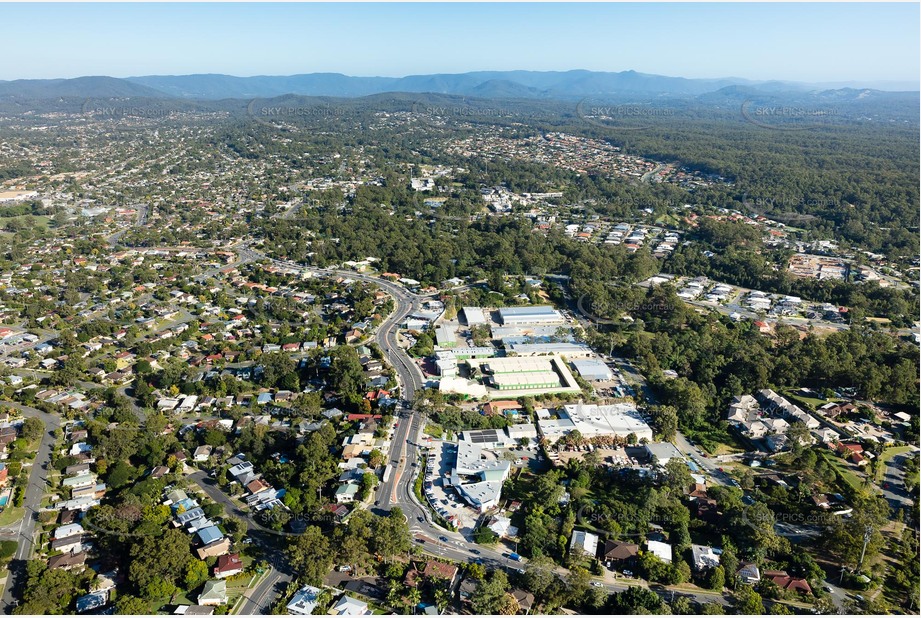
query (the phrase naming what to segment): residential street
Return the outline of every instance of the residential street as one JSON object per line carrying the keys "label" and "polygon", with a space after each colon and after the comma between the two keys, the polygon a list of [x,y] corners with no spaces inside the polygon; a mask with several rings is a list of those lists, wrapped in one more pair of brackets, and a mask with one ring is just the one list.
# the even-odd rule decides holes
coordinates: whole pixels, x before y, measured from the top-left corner
{"label": "residential street", "polygon": [[4,540],[15,540],[19,544],[15,555],[9,567],[9,573],[0,604],[0,610],[5,614],[10,614],[19,600],[14,596],[14,591],[21,591],[25,584],[25,562],[31,557],[33,550],[33,539],[37,517],[47,485],[47,473],[55,440],[53,432],[60,427],[61,421],[59,416],[46,413],[40,410],[12,402],[0,401],[0,405],[18,410],[27,418],[31,417],[38,418],[46,424],[36,456],[29,472],[29,482],[26,490],[24,502],[25,514],[20,522],[4,529],[0,529],[0,537]]}

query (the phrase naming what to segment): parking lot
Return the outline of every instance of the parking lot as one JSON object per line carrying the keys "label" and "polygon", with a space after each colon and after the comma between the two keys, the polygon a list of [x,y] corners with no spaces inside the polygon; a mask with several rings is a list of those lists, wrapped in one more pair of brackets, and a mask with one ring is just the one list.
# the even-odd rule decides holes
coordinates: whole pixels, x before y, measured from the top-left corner
{"label": "parking lot", "polygon": [[447,486],[450,472],[456,459],[456,445],[450,442],[432,440],[426,459],[426,469],[423,487],[423,493],[430,504],[438,514],[455,525],[461,533],[466,535],[473,532],[479,514],[464,502],[453,488]]}

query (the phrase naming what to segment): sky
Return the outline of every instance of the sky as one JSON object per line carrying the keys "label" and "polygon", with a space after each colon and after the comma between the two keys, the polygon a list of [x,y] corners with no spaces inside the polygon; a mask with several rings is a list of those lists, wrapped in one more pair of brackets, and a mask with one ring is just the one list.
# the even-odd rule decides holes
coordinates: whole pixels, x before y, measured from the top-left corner
{"label": "sky", "polygon": [[208,3],[0,4],[0,20],[5,26],[0,42],[0,79],[61,78],[89,75],[129,76],[204,73],[224,73],[238,76],[333,72],[356,76],[392,76],[484,70],[627,70],[692,78],[740,77],[755,80],[773,79],[808,82],[893,81],[919,83],[919,4],[915,3],[755,3],[471,4],[378,4]]}

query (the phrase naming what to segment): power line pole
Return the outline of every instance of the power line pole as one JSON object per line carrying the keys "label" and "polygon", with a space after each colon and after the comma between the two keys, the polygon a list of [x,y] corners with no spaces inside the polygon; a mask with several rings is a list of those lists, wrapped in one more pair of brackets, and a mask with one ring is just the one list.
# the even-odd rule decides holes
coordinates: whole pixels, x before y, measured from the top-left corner
{"label": "power line pole", "polygon": [[858,569],[861,568],[864,560],[866,548],[872,536],[873,530],[872,525],[866,525],[864,534],[863,539],[863,546],[859,563],[858,564]]}

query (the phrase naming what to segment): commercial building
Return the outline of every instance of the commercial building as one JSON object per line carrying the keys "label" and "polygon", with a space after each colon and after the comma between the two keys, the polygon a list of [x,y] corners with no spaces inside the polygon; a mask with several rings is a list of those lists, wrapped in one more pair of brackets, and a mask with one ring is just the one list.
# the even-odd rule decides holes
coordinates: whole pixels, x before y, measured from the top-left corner
{"label": "commercial building", "polygon": [[550,361],[545,359],[535,358],[502,357],[493,359],[481,364],[481,368],[486,372],[492,374],[505,374],[549,372],[553,372],[553,367]]}
{"label": "commercial building", "polygon": [[561,385],[559,377],[554,371],[542,371],[540,372],[516,373],[503,373],[491,376],[489,380],[491,386],[501,391],[539,389],[555,388]]}
{"label": "commercial building", "polygon": [[538,426],[542,435],[553,442],[576,429],[586,438],[605,435],[612,435],[624,438],[633,433],[639,441],[645,438],[648,442],[653,440],[652,429],[642,419],[634,406],[624,403],[604,406],[578,403],[564,406],[557,419],[538,419]]}
{"label": "commercial building", "polygon": [[507,343],[506,348],[508,353],[521,357],[553,355],[558,355],[563,356],[569,359],[580,358],[589,358],[594,356],[594,353],[590,347],[584,344],[578,343],[556,342],[548,342],[546,343]]}
{"label": "commercial building", "polygon": [[516,307],[499,308],[499,316],[503,325],[538,324],[562,324],[566,321],[563,316],[557,310],[550,306],[546,305],[542,306]]}
{"label": "commercial building", "polygon": [[451,356],[447,358],[440,358],[435,361],[435,363],[439,376],[452,378],[458,376],[458,367],[457,360]]}
{"label": "commercial building", "polygon": [[583,379],[590,382],[596,382],[609,381],[613,379],[613,373],[606,363],[600,359],[596,358],[584,358],[571,361],[571,364]]}
{"label": "commercial building", "polygon": [[[458,442],[455,466],[451,471],[449,482],[451,486],[455,487],[464,499],[475,508],[482,512],[497,506],[501,493],[502,484],[508,477],[511,467],[509,461],[502,461],[493,455],[489,456],[484,451],[483,442],[479,444],[472,442],[473,435],[470,442],[465,440]],[[481,438],[498,441],[498,435],[488,435]]]}
{"label": "commercial building", "polygon": [[462,311],[468,326],[482,325],[487,324],[488,321],[482,309],[478,307],[463,307]]}
{"label": "commercial building", "polygon": [[499,350],[493,347],[485,346],[479,347],[459,347],[451,349],[441,350],[436,351],[435,355],[437,359],[452,358],[456,360],[462,360],[488,358],[498,356]]}
{"label": "commercial building", "polygon": [[668,442],[661,442],[659,443],[649,443],[645,445],[645,449],[650,458],[655,460],[659,466],[665,467],[671,459],[678,459],[683,461],[684,457],[678,449],[672,444]]}
{"label": "commercial building", "polygon": [[482,448],[506,448],[516,446],[521,438],[536,441],[538,436],[536,425],[528,423],[521,424],[511,425],[505,429],[466,430],[460,433],[459,441],[480,446]]}
{"label": "commercial building", "polygon": [[437,345],[441,348],[452,348],[456,346],[457,342],[454,328],[448,325],[442,324],[436,328],[435,332]]}

